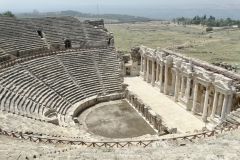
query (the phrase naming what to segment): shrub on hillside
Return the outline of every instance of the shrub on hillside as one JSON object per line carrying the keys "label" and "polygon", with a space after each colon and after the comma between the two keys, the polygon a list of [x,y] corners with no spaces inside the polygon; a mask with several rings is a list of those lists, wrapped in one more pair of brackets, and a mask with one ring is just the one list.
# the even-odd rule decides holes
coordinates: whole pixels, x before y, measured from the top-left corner
{"label": "shrub on hillside", "polygon": [[212,27],[208,27],[207,29],[206,27],[206,32],[214,31],[213,30],[213,28]]}

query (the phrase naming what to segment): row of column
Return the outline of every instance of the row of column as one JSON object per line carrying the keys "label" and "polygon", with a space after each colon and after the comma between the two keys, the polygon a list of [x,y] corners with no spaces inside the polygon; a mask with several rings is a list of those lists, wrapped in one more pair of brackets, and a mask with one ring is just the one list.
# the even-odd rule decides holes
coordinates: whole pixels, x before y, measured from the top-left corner
{"label": "row of column", "polygon": [[[168,82],[169,67],[172,65],[166,63],[162,61],[158,61],[156,64],[156,76],[155,73],[155,60],[147,57],[147,56],[143,57],[141,54],[141,66],[141,70],[144,74],[144,80],[150,83],[149,78],[149,65],[151,60],[152,62],[152,78],[151,83],[154,87],[156,81],[160,86],[160,91],[166,93],[164,94],[168,94],[169,89]],[[192,79],[190,75],[182,74],[180,74],[180,70],[178,68],[174,68],[173,70],[172,68],[172,81],[171,83],[172,87],[170,93],[175,96],[174,97],[175,101],[178,101],[179,95],[181,98],[185,96],[185,97],[188,103],[190,100],[191,87],[191,83]],[[232,101],[232,95],[230,96],[226,94],[218,92],[215,92],[214,97],[213,107],[211,117],[215,117],[216,107],[220,105],[221,105],[222,109],[221,114],[221,119],[224,119],[226,111],[228,113],[230,113],[231,109]],[[203,108],[202,119],[203,121],[207,121],[207,115],[209,99],[210,92],[209,85],[211,85],[207,83],[205,84],[200,84],[207,88],[203,99]],[[191,109],[193,114],[196,114],[197,101],[198,95],[199,82],[198,81],[194,81],[193,91],[192,96],[193,94],[193,103]],[[223,103],[221,103],[217,101],[218,97],[224,97]],[[181,77],[181,85],[179,84],[180,80]],[[180,90],[180,96],[179,93],[179,88]],[[186,85],[186,91],[185,89],[184,91],[185,87]]]}
{"label": "row of column", "polygon": [[[224,119],[226,112],[228,115],[231,111],[231,107],[232,103],[233,95],[229,95],[220,93],[219,91],[215,91],[214,96],[213,107],[212,109],[211,118],[215,118],[216,110],[217,107],[220,107],[221,103],[222,105],[221,115],[220,116],[222,121]],[[222,99],[223,99],[223,103],[222,103]],[[224,97],[224,99],[222,98]]]}
{"label": "row of column", "polygon": [[136,109],[143,117],[145,117],[146,120],[157,130],[158,130],[158,134],[159,133],[163,131],[162,120],[159,115],[156,114],[149,106],[144,104],[141,100],[137,98],[137,96],[133,94],[129,91],[126,88],[125,93],[125,98],[128,99],[128,100]]}
{"label": "row of column", "polygon": [[[216,110],[217,107],[220,107],[221,109],[221,115],[219,115],[221,120],[223,120],[225,117],[226,112],[228,114],[229,114],[231,110],[232,101],[233,97],[233,95],[229,95],[218,92],[220,91],[215,90],[214,97],[213,105],[212,109],[211,118],[215,118]],[[202,119],[203,121],[207,121],[207,115],[209,99],[210,89],[209,84],[205,86],[206,88],[204,100],[203,111],[202,115]],[[197,99],[198,93],[199,83],[197,82],[195,82],[194,89],[193,103],[192,110],[193,114],[196,114]],[[224,99],[222,103],[222,101],[223,97]]]}
{"label": "row of column", "polygon": [[[226,113],[229,114],[231,111],[231,107],[232,103],[233,95],[229,95],[221,93],[216,91],[214,95],[214,99],[211,117],[215,117],[216,110],[217,106],[221,108],[222,108],[220,117],[222,121],[225,117]],[[181,85],[180,90],[181,88],[180,96],[183,97],[185,96],[187,100],[187,103],[190,99],[191,83],[192,79],[188,76],[184,76],[186,75],[182,74]],[[179,70],[175,69],[174,70],[172,73],[173,73],[172,86],[172,93],[174,96],[175,101],[178,101],[178,97],[179,91],[178,92],[179,86],[179,81],[180,75]],[[206,85],[205,84],[206,89],[205,96],[204,95],[203,108],[202,119],[203,121],[207,121],[207,115],[209,99],[210,92],[210,88],[209,86],[210,84]],[[193,98],[192,113],[196,115],[196,111],[198,94],[198,92],[199,84],[196,80],[193,89]],[[186,92],[184,95],[184,87],[186,84]],[[218,101],[218,93],[220,98]],[[223,96],[224,98],[223,102],[222,103]]]}
{"label": "row of column", "polygon": [[[159,87],[161,88],[161,92],[164,92],[166,95],[168,92],[168,72],[170,65],[166,64],[163,63],[165,62],[157,62],[156,65],[156,76],[155,73],[155,60],[147,57],[148,56],[143,57],[141,54],[141,65],[140,69],[144,74],[144,81],[146,81],[150,83],[149,78],[150,69],[149,65],[151,60],[152,62],[152,78],[151,83],[154,87],[156,81],[157,82],[161,85],[159,86],[163,86],[163,87]],[[165,70],[162,69],[165,67]],[[163,80],[164,82],[164,86],[163,85]],[[159,69],[160,67],[160,71],[159,73]],[[165,75],[164,77],[162,76]]]}

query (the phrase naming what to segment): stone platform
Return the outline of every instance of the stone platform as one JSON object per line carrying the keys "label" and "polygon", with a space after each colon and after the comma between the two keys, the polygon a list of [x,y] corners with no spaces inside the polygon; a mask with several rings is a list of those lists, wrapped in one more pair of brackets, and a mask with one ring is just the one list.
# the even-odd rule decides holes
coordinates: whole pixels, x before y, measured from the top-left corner
{"label": "stone platform", "polygon": [[144,81],[139,77],[124,77],[124,83],[129,85],[128,87],[130,91],[131,91],[137,95],[143,102],[147,104],[157,113],[161,116],[162,116],[164,122],[169,126],[173,128],[177,127],[178,132],[183,133],[189,132],[193,134],[195,130],[202,130],[203,127],[205,127],[205,123],[200,120],[189,112],[180,107],[180,105],[179,105],[165,95],[158,91],[153,87],[149,84]]}

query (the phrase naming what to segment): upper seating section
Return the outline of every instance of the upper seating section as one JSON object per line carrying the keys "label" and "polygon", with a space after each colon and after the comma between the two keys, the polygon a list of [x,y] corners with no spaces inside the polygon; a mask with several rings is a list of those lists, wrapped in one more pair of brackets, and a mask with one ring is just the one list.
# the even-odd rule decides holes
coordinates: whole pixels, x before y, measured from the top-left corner
{"label": "upper seating section", "polygon": [[67,17],[57,17],[35,18],[20,19],[9,17],[0,17],[0,61],[5,61],[7,56],[11,55],[19,57],[25,54],[31,54],[37,51],[40,52],[44,50],[51,49],[77,48],[93,48],[106,47],[110,45],[110,40],[112,36],[102,25],[98,26],[94,26],[89,23],[84,23],[80,22],[77,18],[71,17],[65,16]]}
{"label": "upper seating section", "polygon": [[3,58],[8,55],[6,54],[11,54],[15,56],[19,56],[24,53],[29,52],[35,51],[39,51],[47,48],[47,44],[41,39],[36,31],[31,28],[28,27],[31,25],[28,21],[21,19],[12,18],[8,17],[0,17],[0,58],[3,57]]}
{"label": "upper seating section", "polygon": [[109,38],[111,38],[111,35],[104,30],[103,29],[103,28],[91,25],[88,23],[84,23],[80,22],[77,18],[71,17],[65,16],[67,17],[57,17],[35,18],[29,19],[32,23],[33,25],[34,23],[35,30],[41,30],[43,33],[48,43],[52,45],[58,43],[62,44],[67,45],[65,44],[66,40],[70,40],[70,47],[83,47],[85,46],[87,42],[91,41],[92,42],[102,42],[101,45],[106,47],[108,44]]}

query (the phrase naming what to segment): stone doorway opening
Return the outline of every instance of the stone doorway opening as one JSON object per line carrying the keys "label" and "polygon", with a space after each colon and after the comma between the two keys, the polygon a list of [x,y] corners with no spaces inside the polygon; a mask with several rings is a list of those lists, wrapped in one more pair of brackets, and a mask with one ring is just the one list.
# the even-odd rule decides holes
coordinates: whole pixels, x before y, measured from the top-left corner
{"label": "stone doorway opening", "polygon": [[126,75],[129,76],[130,76],[130,68],[126,68]]}
{"label": "stone doorway opening", "polygon": [[71,41],[69,40],[65,40],[65,48],[71,48]]}
{"label": "stone doorway opening", "polygon": [[42,38],[44,38],[43,35],[42,31],[37,31],[38,35]]}

